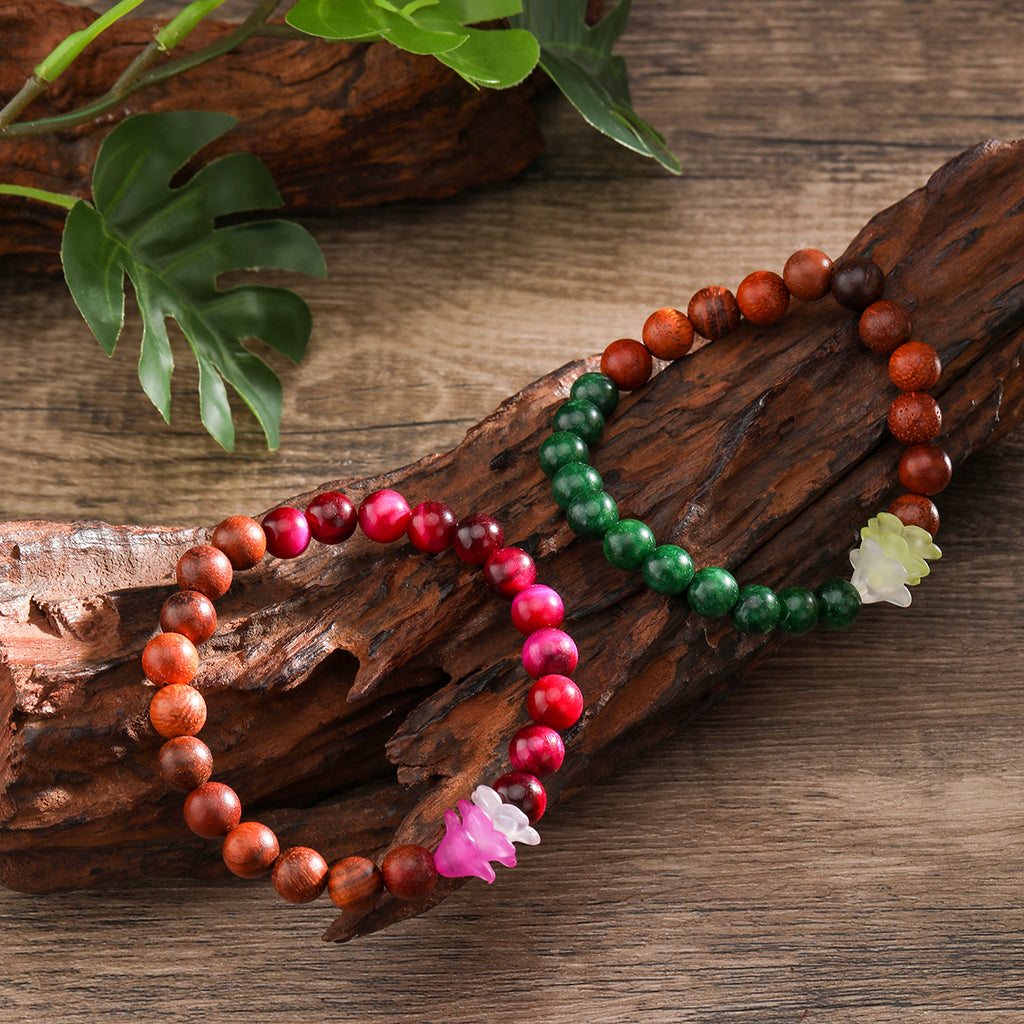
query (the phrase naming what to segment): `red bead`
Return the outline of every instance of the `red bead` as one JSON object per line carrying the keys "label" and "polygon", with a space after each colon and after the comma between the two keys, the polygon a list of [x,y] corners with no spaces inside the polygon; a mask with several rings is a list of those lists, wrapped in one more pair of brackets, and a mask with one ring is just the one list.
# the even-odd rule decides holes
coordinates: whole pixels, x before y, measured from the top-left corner
{"label": "red bead", "polygon": [[530,634],[524,643],[522,651],[522,661],[527,674],[534,679],[538,679],[547,674],[560,674],[569,675],[575,670],[578,660],[578,653],[576,645],[570,636],[562,630],[551,628],[542,628]]}
{"label": "red bead", "polygon": [[831,290],[833,296],[840,305],[849,310],[860,312],[882,297],[885,285],[885,274],[876,263],[868,258],[853,257],[839,259],[832,267]]}
{"label": "red bead", "polygon": [[252,821],[246,821],[235,826],[225,837],[222,848],[222,857],[225,864],[231,872],[240,877],[249,878],[259,877],[271,870],[279,854],[279,844],[275,833],[265,825]]}
{"label": "red bead", "polygon": [[527,552],[517,547],[495,549],[484,564],[482,572],[485,583],[491,592],[500,597],[511,600],[521,591],[534,584],[537,573],[535,562]]}
{"label": "red bead", "polygon": [[561,598],[557,592],[548,586],[537,584],[526,588],[518,593],[513,600],[511,610],[511,618],[516,629],[524,635],[528,635],[541,628],[558,626],[564,621],[564,606]]}
{"label": "red bead", "polygon": [[184,635],[174,632],[166,632],[158,635],[147,643],[142,653],[142,669],[148,679],[159,686],[180,683],[190,683],[195,676],[199,665],[199,656],[194,644]]}
{"label": "red bead", "polygon": [[305,515],[312,538],[323,544],[337,544],[349,538],[355,530],[357,523],[356,509],[350,499],[344,493],[329,491],[320,494],[313,498],[306,507]]}
{"label": "red bead", "polygon": [[938,510],[934,503],[928,498],[922,495],[914,494],[904,494],[893,501],[888,510],[891,514],[895,515],[906,525],[918,526],[925,530],[934,538],[938,531],[940,522]]}
{"label": "red bead", "polygon": [[381,872],[385,886],[392,895],[401,900],[416,900],[428,894],[437,883],[437,873],[433,855],[422,846],[410,844],[396,847],[388,852],[381,865]]}
{"label": "red bead", "polygon": [[297,557],[305,551],[310,543],[311,535],[310,527],[305,515],[301,510],[288,506],[282,506],[269,511],[263,519],[263,527],[267,542],[267,549],[274,558],[289,559]]}
{"label": "red bead", "polygon": [[525,772],[512,771],[495,780],[492,787],[501,797],[503,801],[518,807],[526,814],[530,824],[534,824],[541,819],[546,810],[547,798],[546,792],[541,782],[534,776]]}
{"label": "red bead", "polygon": [[473,565],[483,565],[493,552],[501,548],[504,542],[504,532],[499,523],[491,516],[480,513],[474,513],[462,519],[457,523],[453,544],[455,553],[461,560]]}
{"label": "red bead", "polygon": [[942,366],[939,355],[932,346],[920,341],[909,341],[896,349],[890,357],[888,367],[890,379],[902,391],[926,391],[937,384],[940,378]]}
{"label": "red bead", "polygon": [[194,590],[179,590],[168,598],[161,608],[159,619],[161,628],[165,632],[179,633],[191,641],[194,645],[199,645],[209,639],[216,632],[217,618],[213,603],[206,595]]}
{"label": "red bead", "polygon": [[621,391],[635,391],[644,386],[650,378],[653,368],[651,352],[641,343],[632,339],[619,339],[608,345],[602,354],[600,366],[601,372],[611,378]]}
{"label": "red bead", "polygon": [[370,910],[378,901],[384,890],[383,878],[381,872],[373,862],[363,857],[354,856],[343,859],[332,866],[328,878],[328,894],[333,903],[343,910],[353,913],[364,913]]}
{"label": "red bead", "polygon": [[831,288],[832,261],[824,252],[811,248],[804,248],[796,251],[790,256],[785,265],[782,276],[785,284],[792,296],[802,301],[813,301],[824,297]]}
{"label": "red bead", "polygon": [[663,308],[652,313],[645,322],[642,334],[643,344],[653,356],[665,360],[675,360],[687,354],[692,346],[694,338],[694,329],[688,317],[680,311],[672,308]]}
{"label": "red bead", "polygon": [[531,725],[520,729],[513,737],[509,746],[510,760],[514,769],[538,776],[543,776],[558,770],[563,763],[565,751],[564,745],[559,733],[552,728],[542,725]]}
{"label": "red bead", "polygon": [[260,561],[265,553],[267,545],[265,533],[260,523],[250,517],[242,516],[231,516],[216,526],[212,534],[211,543],[225,553],[235,570],[244,570],[252,567]]}
{"label": "red bead", "polygon": [[900,395],[892,402],[888,415],[888,424],[890,431],[897,440],[904,444],[918,444],[932,440],[939,432],[942,422],[941,411],[937,402],[929,395],[917,392],[908,392]]}
{"label": "red bead", "polygon": [[453,510],[444,503],[436,501],[427,501],[419,504],[412,510],[407,530],[410,541],[418,549],[428,553],[435,554],[447,551],[452,545],[458,520]]}
{"label": "red bead", "polygon": [[542,677],[535,682],[528,693],[526,703],[527,710],[532,720],[537,724],[560,730],[564,730],[576,724],[582,714],[583,704],[582,693],[574,681],[560,674],[550,674]]}
{"label": "red bead", "polygon": [[740,312],[747,320],[759,325],[770,325],[779,322],[787,311],[791,295],[782,277],[770,271],[757,271],[746,276],[737,288],[736,299]]}
{"label": "red bead", "polygon": [[293,847],[281,853],[274,863],[272,871],[272,883],[276,892],[287,901],[296,904],[311,902],[320,896],[327,884],[328,864],[318,852],[308,847]]}
{"label": "red bead", "polygon": [[177,582],[180,590],[194,590],[203,594],[211,600],[216,600],[228,591],[230,586],[233,572],[230,560],[225,553],[213,545],[199,545],[186,550],[180,557],[177,564]]}
{"label": "red bead", "polygon": [[697,291],[689,301],[687,314],[696,331],[704,337],[715,341],[725,336],[737,327],[741,318],[739,307],[732,292],[721,286],[707,286]]}
{"label": "red bead", "polygon": [[205,724],[207,715],[207,708],[205,700],[200,692],[188,684],[170,684],[156,691],[151,700],[149,714],[152,725],[159,735],[169,739],[180,736],[193,736],[201,730]]}
{"label": "red bead", "polygon": [[366,496],[360,506],[358,512],[359,525],[365,535],[372,540],[382,543],[389,543],[397,540],[405,535],[411,518],[411,509],[402,494],[390,489],[381,489]]}
{"label": "red bead", "polygon": [[183,735],[168,740],[161,748],[158,755],[158,763],[161,776],[170,788],[184,792],[189,792],[208,782],[212,774],[213,758],[210,749],[203,741],[192,735]]}
{"label": "red bead", "polygon": [[929,496],[939,493],[949,484],[952,474],[952,463],[947,453],[940,446],[933,444],[915,444],[907,448],[900,460],[898,472],[900,481],[909,492]]}
{"label": "red bead", "polygon": [[858,331],[861,339],[867,347],[878,354],[889,355],[909,339],[912,331],[912,324],[909,312],[902,304],[887,300],[880,300],[871,304],[862,312],[858,324]]}
{"label": "red bead", "polygon": [[208,782],[194,790],[186,797],[184,808],[185,822],[192,832],[203,838],[212,839],[224,836],[239,823],[241,815],[241,802],[233,789],[224,784],[216,782]]}

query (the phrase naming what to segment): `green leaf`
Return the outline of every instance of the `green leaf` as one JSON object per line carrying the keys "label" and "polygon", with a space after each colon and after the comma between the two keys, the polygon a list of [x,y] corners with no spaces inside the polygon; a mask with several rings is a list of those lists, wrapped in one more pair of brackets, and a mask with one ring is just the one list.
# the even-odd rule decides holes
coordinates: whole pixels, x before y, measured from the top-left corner
{"label": "green leaf", "polygon": [[611,53],[613,46],[625,28],[630,9],[630,0],[621,0],[597,25],[589,26],[585,23],[586,0],[524,0],[524,14],[512,18],[512,24],[534,33],[540,44],[540,65],[591,126],[631,149],[652,158],[673,173],[681,173],[680,162],[667,148],[664,138],[632,109],[624,59]]}
{"label": "green leaf", "polygon": [[224,114],[188,111],[137,115],[124,121],[111,132],[98,153],[93,175],[94,207],[80,200],[68,215],[60,250],[67,284],[87,323],[106,353],[112,354],[124,323],[124,274],[131,278],[143,325],[138,373],[144,390],[167,421],[170,415],[170,381],[174,363],[165,320],[172,317],[183,331],[199,367],[200,407],[204,426],[225,449],[233,448],[234,430],[225,382],[245,401],[261,425],[270,448],[277,448],[282,407],[282,385],[273,370],[241,343],[255,337],[296,362],[304,355],[311,331],[311,316],[303,299],[287,289],[247,283],[221,289],[216,281],[224,272],[272,267],[324,277],[324,260],[313,238],[302,227],[287,221],[257,220],[216,227],[217,217],[279,207],[282,201],[265,166],[249,153],[230,154],[203,167],[182,185],[170,188],[170,179],[197,151],[232,127],[236,119]]}
{"label": "green leaf", "polygon": [[436,55],[437,59],[471,83],[492,88],[508,88],[524,80],[536,66],[540,55],[538,43],[532,34],[524,30],[482,30],[470,28],[465,42],[455,49]]}

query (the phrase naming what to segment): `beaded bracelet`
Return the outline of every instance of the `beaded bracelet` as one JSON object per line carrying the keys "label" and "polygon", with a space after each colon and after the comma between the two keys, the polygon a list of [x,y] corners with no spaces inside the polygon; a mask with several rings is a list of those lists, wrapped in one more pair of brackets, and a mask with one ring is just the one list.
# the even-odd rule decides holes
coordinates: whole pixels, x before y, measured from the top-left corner
{"label": "beaded bracelet", "polygon": [[[762,635],[777,627],[788,635],[803,635],[820,623],[831,628],[846,628],[857,619],[862,603],[885,601],[904,607],[911,601],[909,589],[930,571],[927,562],[942,556],[932,539],[940,522],[932,497],[949,485],[953,469],[948,455],[934,440],[942,426],[939,404],[924,392],[938,383],[942,362],[932,345],[910,339],[913,324],[906,306],[883,298],[886,276],[871,259],[847,258],[834,263],[818,249],[801,249],[788,258],[781,276],[764,270],[747,275],[734,293],[721,286],[702,287],[689,301],[686,314],[668,307],[655,312],[645,321],[641,341],[620,338],[602,353],[600,373],[583,373],[572,385],[569,398],[553,416],[553,434],[540,445],[539,462],[551,482],[552,494],[576,535],[602,540],[606,559],[620,570],[641,571],[648,588],[663,595],[684,595],[691,609],[708,619],[729,616],[739,632]],[[888,374],[901,393],[890,405],[887,420],[890,432],[907,447],[899,462],[898,477],[907,491],[861,529],[861,547],[851,552],[852,579],[829,579],[814,590],[794,585],[775,592],[760,583],[740,587],[732,573],[717,565],[695,569],[687,550],[672,544],[658,545],[651,527],[637,519],[620,519],[617,504],[604,490],[601,476],[589,463],[590,447],[597,443],[622,391],[642,389],[653,373],[653,358],[676,360],[690,352],[696,333],[714,342],[736,329],[743,317],[758,325],[771,325],[783,319],[792,297],[806,302],[820,299],[829,293],[844,307],[859,314],[858,335],[870,350],[889,357]]]}
{"label": "beaded bracelet", "polygon": [[[578,662],[577,646],[561,628],[565,608],[556,590],[536,583],[536,566],[526,550],[504,546],[504,531],[489,515],[474,514],[459,520],[446,504],[429,500],[412,509],[401,495],[387,488],[367,495],[357,511],[347,496],[338,492],[321,492],[302,510],[285,506],[270,511],[260,523],[243,515],[227,518],[212,531],[211,543],[186,549],[177,562],[177,590],[161,607],[159,632],[143,649],[142,666],[147,679],[158,687],[150,703],[150,722],[165,742],[158,755],[160,774],[172,789],[185,792],[184,821],[201,838],[222,840],[222,860],[233,874],[251,879],[271,871],[274,889],[287,901],[301,904],[315,899],[327,888],[331,900],[344,911],[366,913],[386,891],[400,900],[426,897],[440,876],[495,878],[491,860],[512,868],[516,863],[515,843],[534,845],[540,841],[534,826],[544,813],[548,796],[539,778],[560,768],[565,753],[561,732],[578,722],[583,706],[582,692],[570,677]],[[489,591],[511,602],[512,625],[523,635],[522,664],[533,682],[525,702],[533,724],[516,731],[508,747],[512,770],[445,812],[446,834],[435,853],[413,843],[390,848],[379,865],[367,857],[349,856],[329,867],[320,852],[300,845],[281,851],[274,831],[258,821],[241,821],[242,803],[233,788],[212,779],[213,753],[198,736],[208,716],[205,698],[193,684],[199,667],[198,647],[214,635],[218,623],[213,601],[227,593],[235,571],[253,568],[267,553],[286,560],[301,555],[312,539],[333,546],[351,537],[357,525],[368,538],[386,544],[407,537],[418,551],[436,555],[452,548],[462,561],[480,568]]]}

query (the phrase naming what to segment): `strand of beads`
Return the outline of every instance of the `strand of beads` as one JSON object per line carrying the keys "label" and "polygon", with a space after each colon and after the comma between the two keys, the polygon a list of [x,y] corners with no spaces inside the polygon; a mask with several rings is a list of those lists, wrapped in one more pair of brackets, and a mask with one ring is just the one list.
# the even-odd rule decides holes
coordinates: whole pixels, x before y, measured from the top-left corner
{"label": "strand of beads", "polygon": [[[553,416],[553,433],[540,445],[539,462],[551,482],[552,495],[577,535],[602,541],[606,559],[620,570],[641,571],[649,589],[664,595],[684,595],[691,609],[709,619],[729,615],[740,633],[764,634],[777,627],[789,635],[803,635],[819,624],[840,629],[855,622],[862,604],[885,600],[905,607],[910,601],[909,589],[930,571],[926,561],[942,556],[932,540],[940,521],[932,498],[949,484],[952,468],[948,455],[934,440],[941,428],[941,409],[927,391],[938,383],[942,364],[933,346],[910,338],[913,324],[905,305],[882,298],[887,277],[871,259],[849,258],[835,262],[817,249],[801,249],[788,258],[782,274],[760,270],[745,277],[734,294],[720,285],[702,288],[691,297],[686,313],[668,307],[652,313],[643,326],[642,340],[618,339],[602,353],[600,373],[584,373],[573,382],[569,400],[560,405]],[[688,354],[698,334],[714,342],[730,333],[745,319],[764,327],[781,321],[793,298],[808,303],[831,294],[840,305],[858,314],[858,335],[870,350],[889,357],[889,377],[901,392],[888,409],[889,432],[907,447],[899,463],[899,479],[907,491],[861,530],[861,547],[851,553],[852,580],[830,579],[813,590],[791,585],[777,592],[759,583],[741,587],[723,566],[695,568],[688,551],[674,544],[657,544],[652,529],[640,520],[620,518],[616,501],[604,490],[601,476],[590,464],[590,448],[597,443],[622,391],[642,389],[653,373],[654,359],[675,360]]]}
{"label": "strand of beads", "polygon": [[[489,515],[473,514],[460,520],[446,504],[430,500],[411,509],[401,494],[387,488],[368,494],[357,510],[347,495],[329,491],[316,496],[304,510],[282,505],[267,514],[261,523],[245,516],[228,517],[213,530],[210,544],[191,547],[177,560],[177,590],[160,608],[160,632],[146,644],[142,657],[143,672],[157,688],[150,703],[150,721],[165,741],[158,756],[160,774],[171,788],[185,793],[184,822],[199,837],[220,840],[224,864],[239,877],[257,877],[271,870],[274,889],[287,901],[301,903],[316,899],[326,888],[332,901],[343,910],[362,914],[374,906],[385,890],[401,900],[417,900],[429,894],[440,874],[450,877],[475,875],[491,882],[496,877],[490,861],[516,866],[515,843],[536,844],[540,838],[532,826],[543,816],[548,798],[540,778],[560,768],[565,754],[561,732],[575,724],[582,712],[582,694],[570,677],[578,662],[577,646],[561,628],[564,617],[563,601],[553,589],[536,583],[536,566],[526,550],[504,546],[504,530]],[[206,700],[194,684],[200,662],[198,648],[215,634],[218,619],[213,602],[228,592],[234,573],[257,566],[266,553],[283,560],[300,556],[313,540],[333,546],[349,538],[358,526],[369,539],[385,544],[407,537],[417,550],[433,555],[452,549],[463,562],[479,568],[490,592],[510,602],[512,623],[523,636],[522,663],[533,682],[525,703],[533,723],[517,731],[509,745],[511,771],[459,802],[459,813],[445,813],[446,834],[435,853],[412,843],[390,848],[379,865],[367,857],[350,856],[329,867],[320,852],[301,845],[280,851],[276,834],[260,821],[242,821],[242,802],[232,787],[212,780],[213,754],[198,735],[207,720]]]}

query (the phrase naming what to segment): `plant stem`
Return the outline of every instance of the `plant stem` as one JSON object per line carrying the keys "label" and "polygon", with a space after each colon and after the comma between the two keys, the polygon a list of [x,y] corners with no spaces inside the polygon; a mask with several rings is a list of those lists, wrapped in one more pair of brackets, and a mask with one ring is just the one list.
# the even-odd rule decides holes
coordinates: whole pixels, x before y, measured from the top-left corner
{"label": "plant stem", "polygon": [[69,210],[80,200],[77,196],[40,189],[32,187],[0,183],[0,194],[20,196],[62,207]]}
{"label": "plant stem", "polygon": [[36,98],[44,92],[49,84],[33,73],[26,81],[18,92],[0,111],[0,132],[26,107]]}

